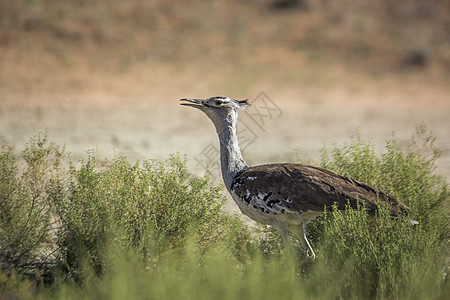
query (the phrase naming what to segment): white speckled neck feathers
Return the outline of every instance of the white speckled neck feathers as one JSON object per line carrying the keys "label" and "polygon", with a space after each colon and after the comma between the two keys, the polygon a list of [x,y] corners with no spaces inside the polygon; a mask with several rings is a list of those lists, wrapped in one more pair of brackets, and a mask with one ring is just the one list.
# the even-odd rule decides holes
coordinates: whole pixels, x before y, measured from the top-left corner
{"label": "white speckled neck feathers", "polygon": [[216,119],[212,119],[219,137],[221,164],[221,170],[224,183],[227,189],[231,192],[231,186],[235,177],[244,170],[247,166],[243,158],[238,144],[238,140],[236,132],[236,124],[238,115],[237,111],[233,111],[224,119],[220,120]]}

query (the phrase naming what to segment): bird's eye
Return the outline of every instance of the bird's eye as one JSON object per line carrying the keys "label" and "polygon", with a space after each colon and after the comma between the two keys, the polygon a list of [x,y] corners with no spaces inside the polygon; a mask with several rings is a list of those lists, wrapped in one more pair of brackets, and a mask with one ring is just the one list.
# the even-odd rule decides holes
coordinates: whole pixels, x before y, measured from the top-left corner
{"label": "bird's eye", "polygon": [[216,100],[215,103],[217,106],[220,106],[224,104],[224,101],[222,100]]}

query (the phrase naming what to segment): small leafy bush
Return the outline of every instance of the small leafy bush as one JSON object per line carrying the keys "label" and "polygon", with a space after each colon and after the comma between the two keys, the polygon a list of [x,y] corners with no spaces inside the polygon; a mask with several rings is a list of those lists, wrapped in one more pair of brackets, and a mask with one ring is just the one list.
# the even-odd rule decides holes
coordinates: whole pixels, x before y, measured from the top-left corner
{"label": "small leafy bush", "polygon": [[220,188],[212,185],[208,177],[195,177],[188,172],[185,161],[178,156],[172,156],[165,162],[148,161],[132,164],[122,157],[116,157],[109,161],[100,162],[93,151],[80,161],[74,164],[62,148],[48,142],[45,133],[32,138],[20,156],[16,158],[12,147],[4,144],[0,156],[0,246],[1,272],[6,272],[2,278],[13,278],[7,274],[17,273],[19,278],[24,275],[36,278],[44,274],[49,281],[57,274],[72,282],[84,282],[84,268],[89,267],[99,276],[109,266],[103,261],[108,250],[107,244],[126,249],[131,248],[140,253],[144,265],[154,265],[160,258],[183,249],[188,236],[195,235],[195,244],[203,254],[214,245],[223,244],[233,250],[233,258],[238,262],[247,258],[252,247],[250,232],[237,217],[228,215],[223,208],[224,197]]}
{"label": "small leafy bush", "polygon": [[[375,152],[375,145],[369,141],[363,141],[358,131],[355,136],[351,137],[351,141],[340,148],[335,146],[328,150],[323,148],[320,166],[338,173],[367,183],[385,191],[397,197],[405,204],[411,208],[410,216],[422,224],[437,223],[444,228],[448,228],[448,215],[442,207],[449,196],[448,185],[443,177],[434,174],[435,164],[440,155],[440,151],[435,145],[435,139],[423,123],[416,126],[416,132],[407,146],[403,147],[394,137],[387,141],[386,151],[379,156]],[[443,231],[444,236],[449,234]]]}
{"label": "small leafy bush", "polygon": [[114,240],[114,245],[127,248],[132,247],[141,253],[146,263],[154,263],[162,256],[174,251],[181,251],[189,234],[196,234],[196,244],[202,252],[223,240],[234,240],[233,245],[240,250],[235,253],[240,255],[247,246],[250,234],[238,218],[227,215],[222,209],[224,198],[219,188],[210,185],[208,177],[194,177],[188,172],[185,162],[175,155],[163,163],[153,161],[131,164],[122,157],[118,157],[101,165],[92,152],[86,160],[82,161],[80,167],[70,166],[70,180],[66,185],[55,178],[52,184],[52,197],[57,216],[61,223],[61,229],[58,233],[58,246],[61,254],[60,259],[69,274],[73,275],[80,270],[83,260],[87,256],[98,274],[106,267],[103,262],[106,240]]}
{"label": "small leafy bush", "polygon": [[246,260],[242,264],[236,263],[230,258],[234,256],[232,248],[221,245],[211,248],[205,253],[201,253],[196,245],[195,238],[191,236],[181,252],[172,253],[160,258],[157,264],[149,267],[142,263],[142,255],[134,251],[127,251],[120,247],[113,246],[117,253],[106,256],[105,263],[114,267],[108,269],[101,277],[94,276],[82,289],[76,286],[65,284],[59,286],[56,290],[46,294],[46,299],[183,299],[189,300],[214,299],[300,299],[305,298],[305,293],[298,278],[292,276],[292,269],[286,263],[286,259],[263,258],[258,252],[254,252],[251,258]]}
{"label": "small leafy bush", "polygon": [[[440,153],[434,145],[434,140],[423,125],[419,125],[411,142],[405,149],[394,139],[387,142],[386,152],[376,156],[373,143],[363,141],[359,133],[341,148],[334,146],[329,150],[323,150],[320,165],[343,175],[367,182],[394,195],[410,207],[409,216],[400,216],[393,220],[388,211],[382,208],[376,217],[370,217],[362,210],[348,210],[344,214],[336,210],[330,213],[326,213],[322,223],[323,236],[320,238],[318,272],[322,274],[331,285],[336,287],[336,293],[341,297],[347,298],[355,295],[365,298],[396,298],[400,296],[407,298],[435,298],[442,293],[441,280],[444,275],[446,261],[449,218],[446,204],[450,197],[447,184],[443,178],[433,174],[434,164]],[[411,219],[419,220],[419,225],[411,225]]]}
{"label": "small leafy bush", "polygon": [[24,273],[33,272],[33,269],[42,267],[48,263],[53,250],[52,237],[53,220],[51,211],[50,200],[47,190],[50,176],[60,173],[60,164],[64,149],[48,142],[45,136],[40,135],[32,138],[21,155],[23,165],[19,165],[13,153],[13,147],[3,143],[0,154],[0,261],[3,270],[10,271],[14,269]]}

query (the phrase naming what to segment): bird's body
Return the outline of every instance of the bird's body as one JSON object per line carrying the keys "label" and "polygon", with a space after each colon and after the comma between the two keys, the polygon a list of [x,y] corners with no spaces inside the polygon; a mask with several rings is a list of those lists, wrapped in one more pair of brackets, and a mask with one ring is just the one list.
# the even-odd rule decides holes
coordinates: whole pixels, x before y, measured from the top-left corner
{"label": "bird's body", "polygon": [[[232,197],[242,212],[249,217],[259,223],[272,226],[280,230],[288,229],[294,230],[303,224],[308,223],[323,212],[323,206],[322,211],[316,210],[306,209],[299,200],[289,195],[289,191],[283,188],[287,182],[284,173],[284,165],[263,165],[249,168],[235,178],[231,187],[231,192]],[[292,164],[286,164],[285,167],[296,166]],[[282,186],[278,185],[283,182]],[[297,181],[292,177],[293,181]]]}
{"label": "bird's body", "polygon": [[286,163],[255,166],[247,168],[235,178],[231,187],[231,192],[237,195],[237,199],[241,201],[243,205],[259,210],[267,215],[274,215],[282,214],[291,215],[293,219],[302,218],[305,213],[322,212],[326,209],[331,209],[334,203],[341,211],[348,205],[352,208],[364,205],[367,212],[371,214],[375,213],[380,203],[389,203],[392,214],[396,215],[408,209],[393,197],[389,197],[386,193],[361,182],[337,174],[322,168],[307,165]]}
{"label": "bird's body", "polygon": [[409,210],[406,206],[384,192],[364,183],[337,174],[328,170],[308,165],[286,163],[249,166],[243,160],[238,144],[236,132],[236,125],[238,114],[238,109],[249,104],[245,101],[234,100],[226,97],[213,97],[206,99],[182,99],[184,105],[198,108],[207,114],[214,124],[219,137],[222,175],[226,187],[243,214],[260,223],[272,226],[280,231],[284,240],[288,243],[288,231],[302,235],[306,244],[314,257],[314,252],[306,237],[306,225],[315,218],[336,204],[338,209],[345,209],[347,204],[352,208],[364,207],[369,214],[375,214],[379,205],[383,205],[390,210],[392,215],[397,215]]}

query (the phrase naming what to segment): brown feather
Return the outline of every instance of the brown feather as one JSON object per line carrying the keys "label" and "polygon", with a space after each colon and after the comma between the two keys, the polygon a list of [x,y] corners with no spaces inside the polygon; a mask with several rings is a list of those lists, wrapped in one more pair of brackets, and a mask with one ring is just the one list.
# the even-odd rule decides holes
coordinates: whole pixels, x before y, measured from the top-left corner
{"label": "brown feather", "polygon": [[307,165],[285,163],[283,164],[269,164],[252,167],[248,167],[234,179],[232,189],[236,195],[243,199],[247,194],[256,195],[265,195],[264,200],[271,209],[278,208],[274,211],[280,212],[281,208],[291,213],[316,212],[323,212],[325,207],[328,211],[334,203],[342,210],[348,204],[353,208],[364,205],[369,214],[374,214],[380,204],[385,204],[393,216],[409,210],[406,206],[401,203],[394,197],[388,195],[384,192],[366,184],[337,174],[325,169]]}

